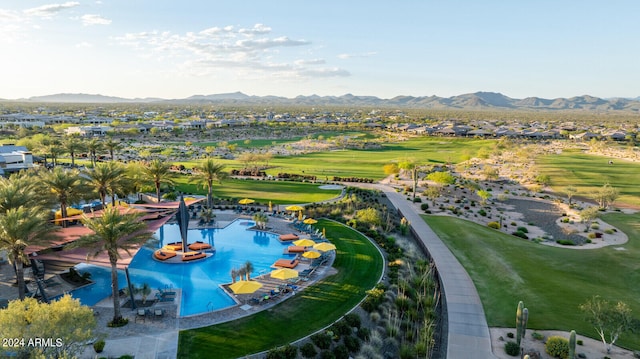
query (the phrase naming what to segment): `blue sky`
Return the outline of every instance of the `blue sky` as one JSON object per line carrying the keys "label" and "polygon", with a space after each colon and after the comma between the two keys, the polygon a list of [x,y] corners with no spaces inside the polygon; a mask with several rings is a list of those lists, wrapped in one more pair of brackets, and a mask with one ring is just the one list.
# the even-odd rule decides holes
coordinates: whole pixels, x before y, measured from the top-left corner
{"label": "blue sky", "polygon": [[181,98],[196,94],[210,94],[240,91],[250,95],[340,95],[348,93],[389,98],[399,95],[447,97],[477,91],[495,91],[517,99],[532,96],[551,98],[588,94],[601,97],[640,97],[640,49],[638,45],[640,1],[566,1],[452,0],[380,1],[341,0],[307,1],[281,0],[204,1],[134,0],[68,1],[0,0],[0,98],[12,99],[57,93],[90,93],[131,98],[142,97]]}

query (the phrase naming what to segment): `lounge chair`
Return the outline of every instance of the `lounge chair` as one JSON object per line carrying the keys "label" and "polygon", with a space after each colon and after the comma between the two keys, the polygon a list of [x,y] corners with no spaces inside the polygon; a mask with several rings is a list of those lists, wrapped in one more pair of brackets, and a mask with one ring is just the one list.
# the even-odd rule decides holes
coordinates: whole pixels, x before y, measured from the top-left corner
{"label": "lounge chair", "polygon": [[134,322],[138,322],[138,320],[141,320],[143,322],[145,322],[148,312],[146,310],[142,309],[138,309],[136,315]]}
{"label": "lounge chair", "polygon": [[155,309],[154,314],[155,318],[162,318],[164,315],[164,310],[162,309]]}
{"label": "lounge chair", "polygon": [[299,237],[298,235],[293,233],[288,233],[290,234],[283,234],[279,236],[280,241],[291,241],[299,239]]}
{"label": "lounge chair", "polygon": [[299,263],[299,260],[295,259],[292,260],[288,259],[278,259],[273,265],[273,267],[291,268],[295,268]]}
{"label": "lounge chair", "polygon": [[159,260],[163,261],[176,256],[176,253],[172,251],[159,249],[161,250],[154,251],[154,257]]}

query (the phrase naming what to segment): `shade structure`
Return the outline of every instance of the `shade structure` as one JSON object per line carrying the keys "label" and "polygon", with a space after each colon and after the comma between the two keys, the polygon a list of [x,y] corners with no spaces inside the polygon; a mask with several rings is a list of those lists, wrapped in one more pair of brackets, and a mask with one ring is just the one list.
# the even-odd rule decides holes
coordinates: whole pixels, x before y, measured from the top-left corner
{"label": "shade structure", "polygon": [[239,202],[237,203],[244,205],[250,204],[255,202],[254,200],[247,198],[246,198],[239,200]]}
{"label": "shade structure", "polygon": [[182,248],[183,252],[188,250],[188,245],[187,240],[188,232],[189,218],[189,214],[183,196],[181,196],[178,207],[178,211],[176,214],[176,219],[179,226],[182,244]]}
{"label": "shade structure", "polygon": [[310,239],[300,239],[293,242],[294,245],[304,247],[312,246],[316,244],[315,241],[314,241]]}
{"label": "shade structure", "polygon": [[293,269],[285,268],[281,268],[279,269],[274,270],[270,273],[270,277],[278,279],[285,280],[299,277],[299,272]]}
{"label": "shade structure", "polygon": [[318,221],[312,218],[308,218],[303,221],[304,224],[316,224]]}
{"label": "shade structure", "polygon": [[238,281],[228,286],[235,294],[250,294],[255,292],[263,286],[262,284],[256,281]]}
{"label": "shade structure", "polygon": [[288,211],[300,211],[304,210],[304,208],[298,205],[291,205],[284,208]]}
{"label": "shade structure", "polygon": [[313,248],[320,251],[324,252],[337,249],[336,248],[336,246],[330,243],[325,242],[321,243],[320,243],[313,245]]}
{"label": "shade structure", "polygon": [[318,252],[314,251],[307,251],[303,253],[302,256],[306,258],[313,259],[320,257],[322,255]]}

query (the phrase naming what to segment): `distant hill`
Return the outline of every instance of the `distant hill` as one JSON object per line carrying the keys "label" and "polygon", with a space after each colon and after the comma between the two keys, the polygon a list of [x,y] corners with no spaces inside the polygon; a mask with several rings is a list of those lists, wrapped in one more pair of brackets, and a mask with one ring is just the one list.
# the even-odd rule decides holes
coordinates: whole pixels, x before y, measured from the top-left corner
{"label": "distant hill", "polygon": [[548,111],[569,110],[578,110],[602,112],[615,111],[622,111],[640,113],[640,97],[635,99],[621,98],[604,99],[587,95],[565,98],[547,99],[535,97],[520,99],[511,98],[500,93],[490,92],[476,92],[449,97],[429,96],[418,97],[410,96],[398,96],[388,99],[383,99],[373,96],[358,96],[351,94],[347,94],[340,96],[322,96],[314,95],[291,98],[275,96],[250,96],[240,92],[203,95],[195,95],[182,99],[161,99],[157,98],[129,99],[109,96],[85,94],[59,94],[34,97],[24,100],[31,102],[86,103],[156,103],[179,104],[262,105],[345,106],[359,106],[440,109],[498,110],[544,110]]}
{"label": "distant hill", "polygon": [[119,97],[107,96],[96,94],[84,94],[80,93],[76,94],[62,93],[61,94],[57,94],[41,96],[31,97],[27,100],[31,102],[60,103],[141,103],[161,101],[163,100],[158,98],[132,99],[128,99]]}

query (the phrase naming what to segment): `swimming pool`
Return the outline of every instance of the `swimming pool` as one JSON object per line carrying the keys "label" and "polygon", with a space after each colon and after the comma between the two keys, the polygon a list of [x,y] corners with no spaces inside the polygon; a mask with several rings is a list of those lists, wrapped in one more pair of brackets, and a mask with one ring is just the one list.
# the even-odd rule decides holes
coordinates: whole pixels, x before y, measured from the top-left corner
{"label": "swimming pool", "polygon": [[[142,247],[130,262],[129,269],[131,280],[137,287],[147,282],[152,289],[165,288],[182,288],[182,300],[180,307],[180,316],[188,316],[225,308],[234,305],[235,301],[222,290],[218,285],[231,282],[230,271],[234,268],[239,268],[249,260],[254,268],[252,276],[270,272],[272,263],[281,258],[292,258],[292,255],[283,255],[283,251],[288,244],[282,243],[278,240],[278,235],[262,231],[247,230],[256,223],[245,220],[236,220],[223,229],[189,229],[188,234],[189,243],[199,241],[212,244],[216,249],[212,257],[205,260],[182,264],[173,264],[156,261],[152,257],[153,249]],[[72,295],[86,305],[94,305],[111,294],[110,269],[83,264],[77,266],[78,271],[91,273],[95,284],[72,291]],[[167,224],[156,232],[160,247],[168,243],[180,241],[179,226]],[[124,272],[119,272],[119,288],[127,287]]]}

